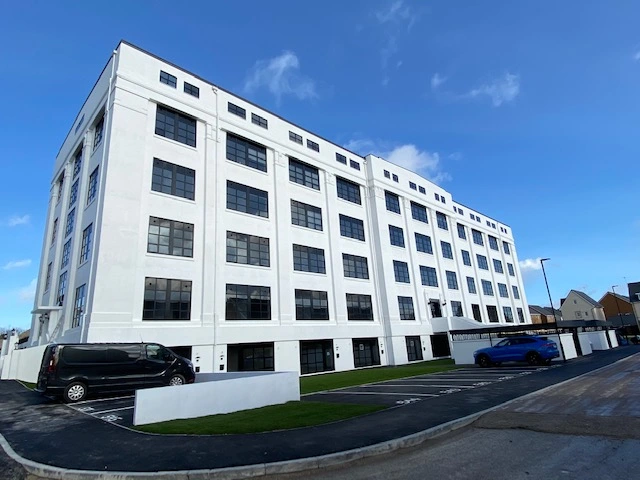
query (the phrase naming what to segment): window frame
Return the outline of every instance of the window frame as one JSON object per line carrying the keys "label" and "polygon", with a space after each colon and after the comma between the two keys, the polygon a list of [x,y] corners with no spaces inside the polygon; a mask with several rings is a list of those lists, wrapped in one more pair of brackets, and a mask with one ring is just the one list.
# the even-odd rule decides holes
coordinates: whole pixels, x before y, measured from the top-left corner
{"label": "window frame", "polygon": [[404,233],[402,228],[393,225],[389,225],[389,233],[390,245],[402,248],[406,248],[405,247]]}
{"label": "window frame", "polygon": [[399,317],[401,321],[410,321],[415,320],[415,312],[413,300],[413,297],[409,296],[397,296],[398,301]]}
{"label": "window frame", "polygon": [[[263,237],[227,230],[226,235],[226,262],[241,265],[248,265],[262,267],[270,267],[270,239],[267,237]],[[244,255],[239,255],[243,251],[247,253]],[[231,244],[235,242],[235,246]]]}
{"label": "window frame", "polygon": [[428,214],[427,207],[411,200],[410,202],[412,218],[417,221],[428,224]]}
{"label": "window frame", "polygon": [[[433,247],[431,237],[427,235],[416,232],[414,234],[416,245],[416,249],[418,252],[425,253],[433,255]],[[427,247],[426,251],[421,248],[423,245]]]}
{"label": "window frame", "polygon": [[342,199],[351,203],[362,205],[361,194],[361,189],[360,185],[356,183],[341,177],[336,177],[336,182],[337,196]]}
{"label": "window frame", "polygon": [[[374,321],[374,317],[372,297],[371,295],[346,293],[347,321]],[[354,311],[353,305],[357,305],[357,311]],[[367,311],[371,314],[366,316]]]}
{"label": "window frame", "polygon": [[339,214],[340,233],[342,237],[349,238],[365,242],[366,238],[363,220],[353,217],[348,216],[343,214]]}
{"label": "window frame", "polygon": [[[268,192],[263,190],[257,189],[231,180],[227,180],[226,205],[226,209],[263,218],[269,218],[269,203]],[[237,195],[241,192],[244,196]],[[245,209],[241,209],[242,205]],[[234,199],[236,201],[230,201]]]}
{"label": "window frame", "polygon": [[421,283],[424,286],[436,287],[437,289],[439,286],[437,272],[434,267],[419,265],[420,269]]}
{"label": "window frame", "polygon": [[289,181],[315,190],[320,191],[320,180],[319,169],[296,158],[289,156]]}
{"label": "window frame", "polygon": [[409,272],[408,263],[403,261],[393,260],[393,266],[395,282],[401,283],[405,283],[410,284],[410,277]]}
{"label": "window frame", "polygon": [[345,278],[352,278],[369,280],[368,260],[367,257],[344,253],[342,254],[343,264],[343,272]]}
{"label": "window frame", "polygon": [[[271,291],[271,287],[267,286],[236,284],[227,283],[225,286],[225,321],[268,321],[272,319]],[[234,311],[230,309],[230,299],[235,299],[232,305],[236,307]],[[240,315],[241,312],[246,312],[246,318]],[[244,298],[244,303],[239,302]],[[238,306],[244,307],[241,310]],[[258,315],[253,316],[257,311]],[[234,297],[229,295],[234,293]],[[235,312],[235,316],[231,314]]]}
{"label": "window frame", "polygon": [[[157,103],[154,133],[160,136],[194,148],[197,148],[197,119],[179,111]],[[171,118],[171,123],[166,120]],[[160,118],[161,114],[164,118]]]}
{"label": "window frame", "polygon": [[291,216],[291,224],[302,227],[318,231],[323,231],[322,209],[318,207],[292,199],[290,200]]}
{"label": "window frame", "polygon": [[326,274],[326,262],[324,249],[298,244],[292,244],[293,258],[293,272],[303,272],[319,274]]}
{"label": "window frame", "polygon": [[225,157],[229,161],[267,173],[267,148],[260,144],[230,132],[226,132]]}
{"label": "window frame", "polygon": [[[296,320],[299,321],[329,320],[329,316],[328,291],[295,289],[294,293],[296,316]],[[310,313],[307,315],[301,315],[301,313]],[[305,306],[305,301],[309,303]]]}
{"label": "window frame", "polygon": [[[147,253],[185,258],[193,258],[194,242],[194,225],[189,223],[160,217],[149,216],[149,220],[147,234]],[[168,235],[161,233],[168,228]],[[151,248],[152,244],[156,246],[156,252]],[[166,245],[162,242],[162,238],[166,239]],[[161,251],[166,246],[167,253]],[[155,236],[157,241],[151,241]],[[175,254],[176,251],[181,251],[182,253]],[[190,243],[190,247],[186,245]]]}
{"label": "window frame", "polygon": [[401,215],[401,210],[399,197],[397,194],[385,190],[385,203],[387,211],[390,211]]}

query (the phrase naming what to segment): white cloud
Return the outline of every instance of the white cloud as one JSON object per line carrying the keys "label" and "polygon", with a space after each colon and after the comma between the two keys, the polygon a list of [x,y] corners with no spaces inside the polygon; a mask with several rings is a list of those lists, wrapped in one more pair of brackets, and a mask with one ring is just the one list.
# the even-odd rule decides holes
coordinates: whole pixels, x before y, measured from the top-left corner
{"label": "white cloud", "polygon": [[405,6],[403,0],[397,0],[390,4],[389,9],[378,11],[374,14],[380,24],[396,23],[406,25],[408,30],[410,30],[420,16],[415,12],[409,6]]}
{"label": "white cloud", "polygon": [[10,270],[10,269],[26,267],[30,265],[31,265],[31,259],[23,259],[25,260],[11,261],[9,262],[2,267],[3,270]]}
{"label": "white cloud", "polygon": [[397,41],[395,36],[389,36],[385,45],[381,50],[380,55],[381,53],[381,60],[383,68],[387,68],[390,58],[398,52],[398,48]]}
{"label": "white cloud", "polygon": [[636,52],[633,56],[633,60],[636,61],[640,60],[640,50]]}
{"label": "white cloud", "polygon": [[540,263],[541,257],[538,257],[534,259],[528,259],[520,260],[519,263],[520,269],[523,275],[530,272],[541,269],[541,265]]}
{"label": "white cloud", "polygon": [[278,103],[283,95],[292,95],[301,100],[315,98],[318,96],[316,91],[315,82],[308,77],[300,73],[300,63],[295,53],[290,51],[284,51],[281,55],[267,60],[258,60],[245,80],[244,91],[251,92],[261,88],[265,88],[276,97]]}
{"label": "white cloud", "polygon": [[345,148],[361,155],[365,155],[373,152],[376,148],[376,143],[369,139],[352,139],[346,143]]}
{"label": "white cloud", "polygon": [[28,215],[19,216],[15,215],[10,218],[9,219],[6,223],[7,226],[11,227],[28,224],[30,221],[30,215],[26,214]]}
{"label": "white cloud", "polygon": [[490,98],[494,107],[513,101],[518,95],[520,91],[520,79],[518,75],[507,72],[502,77],[496,78],[489,82],[483,84],[471,90],[467,95],[472,98],[486,96]]}
{"label": "white cloud", "polygon": [[447,80],[447,77],[442,76],[438,73],[437,72],[432,76],[431,81],[431,90],[435,90]]}
{"label": "white cloud", "polygon": [[18,299],[22,302],[33,302],[35,296],[37,283],[37,279],[35,277],[28,285],[17,290],[17,295]]}

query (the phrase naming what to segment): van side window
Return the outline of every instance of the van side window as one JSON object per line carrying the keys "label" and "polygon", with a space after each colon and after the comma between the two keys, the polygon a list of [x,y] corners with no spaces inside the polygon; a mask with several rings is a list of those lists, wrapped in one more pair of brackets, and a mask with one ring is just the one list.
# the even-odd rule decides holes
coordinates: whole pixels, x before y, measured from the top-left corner
{"label": "van side window", "polygon": [[148,345],[146,346],[146,350],[147,358],[150,360],[154,360],[161,361],[162,359],[162,348],[158,345]]}
{"label": "van side window", "polygon": [[109,346],[107,350],[107,361],[110,363],[132,363],[140,359],[140,346],[136,345],[119,345],[117,346]]}
{"label": "van side window", "polygon": [[85,364],[104,363],[107,361],[106,354],[106,348],[97,348],[93,346],[67,346],[62,349],[62,353],[65,363],[70,364]]}

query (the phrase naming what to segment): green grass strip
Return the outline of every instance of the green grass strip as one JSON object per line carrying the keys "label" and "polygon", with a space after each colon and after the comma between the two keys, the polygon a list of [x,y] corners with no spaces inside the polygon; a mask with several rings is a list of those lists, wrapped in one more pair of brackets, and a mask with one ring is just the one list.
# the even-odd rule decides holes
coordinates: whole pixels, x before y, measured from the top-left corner
{"label": "green grass strip", "polygon": [[302,377],[300,381],[301,394],[330,390],[382,381],[415,376],[452,370],[460,367],[455,365],[453,360],[448,359],[414,363],[406,365],[387,367],[379,367]]}
{"label": "green grass strip", "polygon": [[33,390],[35,389],[37,385],[34,383],[18,380],[19,384],[20,383],[27,388],[31,390]]}
{"label": "green grass strip", "polygon": [[276,405],[226,414],[208,416],[191,419],[181,419],[134,427],[140,431],[161,434],[192,434],[196,435],[215,434],[242,434],[263,432],[313,426],[350,418],[382,410],[385,406],[375,405],[365,405],[307,402],[289,402],[285,404]]}

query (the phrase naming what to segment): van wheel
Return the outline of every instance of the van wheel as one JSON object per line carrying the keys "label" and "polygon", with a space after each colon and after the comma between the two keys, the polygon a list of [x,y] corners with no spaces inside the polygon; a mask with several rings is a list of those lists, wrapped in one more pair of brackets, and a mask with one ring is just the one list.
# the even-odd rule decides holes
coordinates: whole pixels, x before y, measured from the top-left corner
{"label": "van wheel", "polygon": [[176,374],[170,378],[169,382],[169,386],[173,386],[186,384],[185,383],[185,379],[182,375]]}
{"label": "van wheel", "polygon": [[74,403],[83,400],[87,395],[87,388],[85,384],[81,382],[71,382],[65,389],[63,394],[63,398],[66,403]]}

